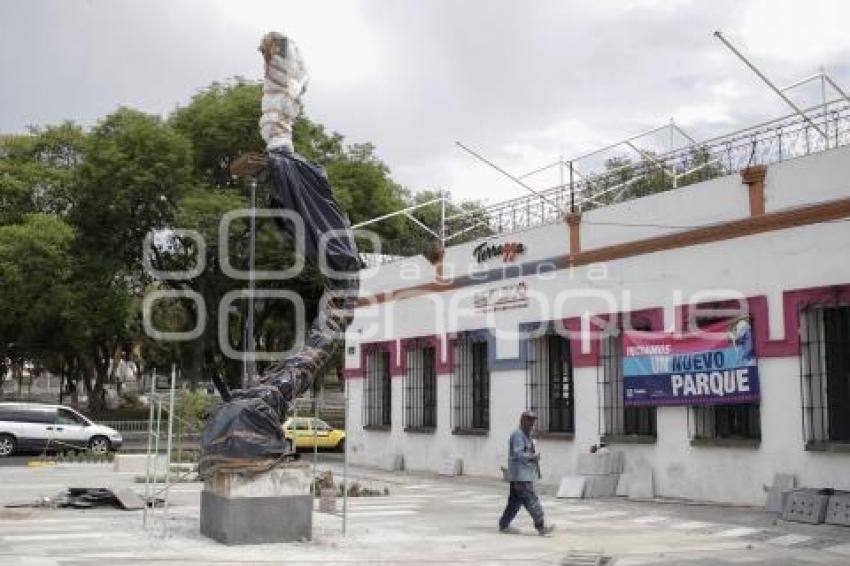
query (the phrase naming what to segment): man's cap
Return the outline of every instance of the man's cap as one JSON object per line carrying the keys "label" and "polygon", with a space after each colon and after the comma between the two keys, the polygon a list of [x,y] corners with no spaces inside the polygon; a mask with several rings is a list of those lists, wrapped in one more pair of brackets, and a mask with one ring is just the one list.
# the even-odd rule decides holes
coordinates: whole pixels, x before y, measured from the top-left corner
{"label": "man's cap", "polygon": [[526,419],[537,420],[538,418],[537,414],[535,412],[531,411],[524,411],[521,416],[521,418]]}

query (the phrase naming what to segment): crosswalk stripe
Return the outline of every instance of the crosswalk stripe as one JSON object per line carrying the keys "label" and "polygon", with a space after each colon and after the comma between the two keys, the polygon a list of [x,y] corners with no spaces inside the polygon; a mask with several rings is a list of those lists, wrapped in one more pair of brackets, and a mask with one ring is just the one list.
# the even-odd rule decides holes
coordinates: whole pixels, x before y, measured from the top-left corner
{"label": "crosswalk stripe", "polygon": [[784,546],[791,546],[803,543],[814,539],[810,536],[791,534],[787,534],[767,540],[766,543]]}
{"label": "crosswalk stripe", "polygon": [[696,521],[691,521],[689,522],[681,523],[670,527],[677,530],[694,530],[715,526],[711,523]]}
{"label": "crosswalk stripe", "polygon": [[[104,533],[100,531],[96,532],[81,532],[73,533],[69,532],[61,533],[37,534],[15,535],[5,535],[0,536],[0,541],[7,542],[44,541],[68,539],[100,538],[104,538]],[[111,539],[117,536],[123,536],[132,537],[137,536],[130,533],[111,533],[108,535]]]}
{"label": "crosswalk stripe", "polygon": [[587,514],[567,514],[576,520],[584,521],[585,520],[593,520],[606,519],[626,516],[628,513],[624,511],[605,511],[607,512],[602,512]]}
{"label": "crosswalk stripe", "polygon": [[639,517],[631,520],[633,522],[643,524],[649,524],[661,522],[667,520],[667,518],[663,516],[648,515],[648,516]]}
{"label": "crosswalk stripe", "polygon": [[829,552],[850,556],[850,544],[841,544],[843,545],[834,546],[823,549]]}
{"label": "crosswalk stripe", "polygon": [[419,513],[418,511],[410,510],[387,510],[383,511],[353,511],[348,513],[348,517],[368,517],[399,516],[414,515]]}
{"label": "crosswalk stripe", "polygon": [[735,538],[740,537],[749,536],[756,533],[761,532],[761,529],[746,527],[739,527],[721,531],[716,536],[727,538]]}

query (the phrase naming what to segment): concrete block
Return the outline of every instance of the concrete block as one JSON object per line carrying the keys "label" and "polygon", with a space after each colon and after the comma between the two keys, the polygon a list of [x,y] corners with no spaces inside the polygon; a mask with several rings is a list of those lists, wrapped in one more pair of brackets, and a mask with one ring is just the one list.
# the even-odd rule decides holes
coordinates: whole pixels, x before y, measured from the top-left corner
{"label": "concrete block", "polygon": [[404,471],[404,458],[403,454],[393,454],[388,457],[384,466],[385,470],[394,472],[395,471]]}
{"label": "concrete block", "polygon": [[585,478],[581,476],[566,476],[561,479],[556,495],[556,498],[582,498],[584,494],[585,484]]}
{"label": "concrete block", "polygon": [[630,474],[625,473],[621,474],[616,488],[615,495],[619,497],[624,497],[628,496],[629,481],[631,481]]}
{"label": "concrete block", "polygon": [[824,522],[835,525],[850,526],[850,492],[836,492],[830,497]]}
{"label": "concrete block", "polygon": [[611,474],[609,475],[592,475],[583,477],[585,481],[584,498],[609,497],[615,497],[617,486],[619,479],[619,474]]}
{"label": "concrete block", "polygon": [[770,513],[774,513],[781,514],[785,508],[790,494],[793,490],[783,489],[778,489],[770,488],[767,492],[767,496],[765,506],[765,510]]}
{"label": "concrete block", "polygon": [[823,523],[826,515],[827,507],[830,495],[820,493],[820,490],[814,489],[799,489],[791,492],[784,508],[782,517],[784,520],[816,524]]}
{"label": "concrete block", "polygon": [[622,496],[647,499],[655,497],[653,475],[652,469],[641,469],[626,473],[621,474],[616,491],[616,496]]}
{"label": "concrete block", "polygon": [[578,459],[578,473],[583,476],[619,474],[623,472],[624,468],[624,454],[620,451],[611,451],[607,450],[595,453],[580,453]]}
{"label": "concrete block", "polygon": [[463,469],[463,461],[459,458],[450,457],[443,460],[440,465],[438,472],[439,475],[450,476],[457,476],[462,475]]}
{"label": "concrete block", "polygon": [[269,497],[248,497],[226,498],[205,489],[201,495],[200,530],[203,535],[228,545],[288,542],[311,539],[312,530],[313,495]]}
{"label": "concrete block", "polygon": [[[141,475],[146,473],[148,462],[148,458],[146,454],[115,454],[113,462],[113,472],[129,472]],[[167,460],[166,456],[161,454],[157,455],[152,454],[150,460],[150,473],[156,475],[165,475],[167,466]]]}
{"label": "concrete block", "polygon": [[222,497],[229,498],[273,497],[305,495],[311,493],[311,468],[307,463],[301,462],[282,464],[264,473],[249,475],[245,475],[230,473],[217,473],[205,481],[204,489]]}
{"label": "concrete block", "polygon": [[784,490],[792,490],[797,487],[796,482],[796,476],[792,474],[774,474],[772,483],[771,487]]}

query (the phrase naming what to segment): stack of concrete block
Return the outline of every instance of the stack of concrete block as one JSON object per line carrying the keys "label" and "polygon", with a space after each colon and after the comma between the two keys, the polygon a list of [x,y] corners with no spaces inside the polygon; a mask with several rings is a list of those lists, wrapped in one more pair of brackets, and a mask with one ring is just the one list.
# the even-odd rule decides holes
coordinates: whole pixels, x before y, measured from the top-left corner
{"label": "stack of concrete block", "polygon": [[824,522],[826,515],[828,503],[831,495],[827,490],[811,489],[798,489],[793,491],[789,494],[787,502],[783,510],[782,519],[789,521],[793,521],[814,524],[820,524]]}
{"label": "stack of concrete block", "polygon": [[835,525],[850,526],[850,492],[835,492],[829,499],[825,520],[826,523]]}
{"label": "stack of concrete block", "polygon": [[796,477],[791,474],[774,474],[773,481],[771,486],[765,486],[765,490],[767,494],[765,509],[767,512],[781,514],[784,510],[791,492],[796,488]]}
{"label": "stack of concrete block", "polygon": [[632,498],[650,499],[655,497],[653,471],[648,468],[643,468],[628,472],[624,472],[620,476],[616,491],[616,495]]}
{"label": "stack of concrete block", "polygon": [[460,476],[463,472],[463,459],[452,457],[448,457],[442,461],[438,471],[438,475],[449,476]]}
{"label": "stack of concrete block", "polygon": [[606,497],[615,497],[620,476],[624,469],[624,453],[619,451],[611,451],[606,449],[593,453],[587,453],[579,454],[578,465],[578,474],[584,478],[584,490],[583,497],[587,498]]}

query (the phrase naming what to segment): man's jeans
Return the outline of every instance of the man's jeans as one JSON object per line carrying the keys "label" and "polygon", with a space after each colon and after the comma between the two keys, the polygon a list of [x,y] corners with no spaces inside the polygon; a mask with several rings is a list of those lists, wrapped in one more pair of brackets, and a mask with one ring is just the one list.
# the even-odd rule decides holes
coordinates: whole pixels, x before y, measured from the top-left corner
{"label": "man's jeans", "polygon": [[499,528],[504,529],[508,527],[517,514],[521,506],[525,506],[533,520],[535,528],[540,529],[544,527],[544,517],[543,510],[538,497],[535,492],[533,482],[510,482],[510,492],[508,501],[505,509],[499,522]]}

